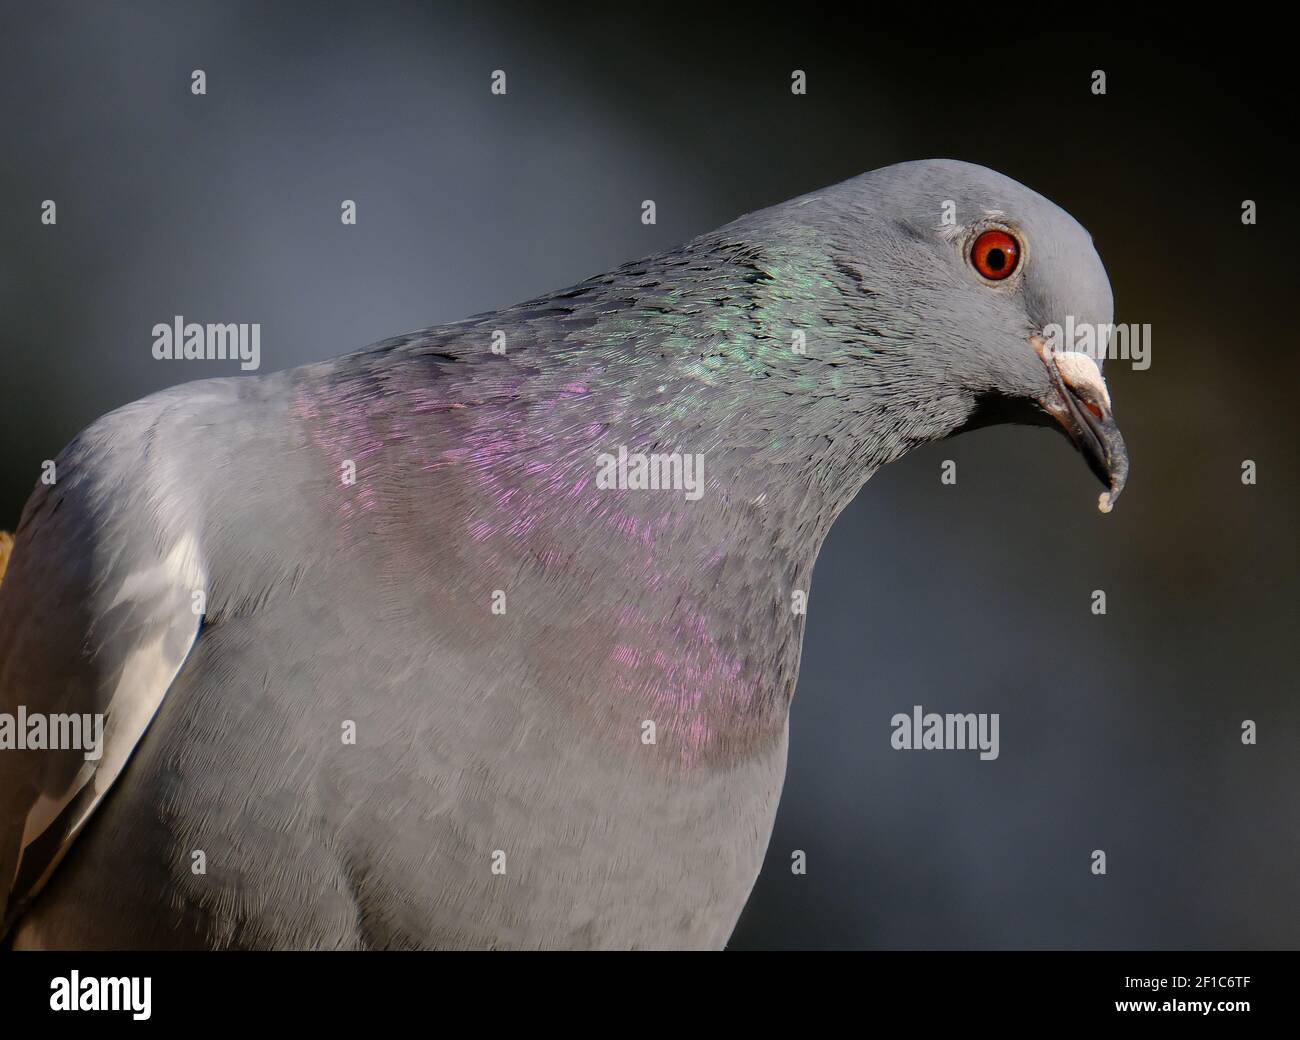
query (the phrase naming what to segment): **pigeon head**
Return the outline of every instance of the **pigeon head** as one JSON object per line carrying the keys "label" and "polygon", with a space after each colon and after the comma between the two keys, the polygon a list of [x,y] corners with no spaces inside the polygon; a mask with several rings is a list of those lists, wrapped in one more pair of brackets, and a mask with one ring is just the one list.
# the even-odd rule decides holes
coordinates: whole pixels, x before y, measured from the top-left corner
{"label": "pigeon head", "polygon": [[[845,402],[867,413],[892,415],[897,428],[891,458],[913,444],[1001,421],[1055,426],[1068,435],[1107,489],[1099,507],[1107,512],[1124,486],[1129,462],[1101,370],[1114,307],[1108,278],[1088,232],[1064,210],[1015,181],[979,166],[946,159],[896,164],[737,221],[744,235],[766,242],[770,251],[817,257],[811,268],[821,326],[809,338],[827,340],[828,358],[841,374]],[[889,440],[889,430],[876,429],[875,438]]]}

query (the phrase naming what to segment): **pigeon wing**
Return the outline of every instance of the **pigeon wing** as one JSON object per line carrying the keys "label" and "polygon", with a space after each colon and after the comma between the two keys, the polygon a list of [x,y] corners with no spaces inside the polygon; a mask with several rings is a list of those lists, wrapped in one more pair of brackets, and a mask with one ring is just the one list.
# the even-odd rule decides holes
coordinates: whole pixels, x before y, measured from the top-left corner
{"label": "pigeon wing", "polygon": [[[47,468],[20,521],[9,569],[0,588],[0,725],[9,724],[9,741],[0,736],[0,931],[3,935],[48,878],[120,773],[162,701],[200,630],[205,577],[192,518],[179,491],[182,483],[167,452],[153,450],[165,407],[155,397],[112,413],[87,429]],[[33,748],[32,720],[45,727],[47,746],[55,732],[70,733],[82,725],[79,747]],[[94,747],[96,715],[103,718],[98,747]]]}

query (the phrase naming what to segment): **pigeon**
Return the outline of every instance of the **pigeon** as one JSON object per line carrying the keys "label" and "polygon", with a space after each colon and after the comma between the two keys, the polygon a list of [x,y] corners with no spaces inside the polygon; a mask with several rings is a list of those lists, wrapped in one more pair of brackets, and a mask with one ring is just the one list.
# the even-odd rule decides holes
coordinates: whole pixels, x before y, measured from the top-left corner
{"label": "pigeon", "polygon": [[725,947],[761,868],[781,793],[806,612],[797,608],[830,525],[873,473],[918,445],[993,422],[1051,425],[1065,433],[1103,482],[1108,510],[1127,481],[1128,458],[1097,357],[1051,340],[1052,325],[1110,324],[1112,290],[1089,233],[1054,203],[1001,174],[960,161],[930,160],[893,165],[746,216],[689,242],[522,304],[386,340],[347,356],[275,373],[204,380],[158,392],[98,419],[67,446],[24,507],[0,604],[0,792],[0,898],[6,942],[16,949],[715,949]]}

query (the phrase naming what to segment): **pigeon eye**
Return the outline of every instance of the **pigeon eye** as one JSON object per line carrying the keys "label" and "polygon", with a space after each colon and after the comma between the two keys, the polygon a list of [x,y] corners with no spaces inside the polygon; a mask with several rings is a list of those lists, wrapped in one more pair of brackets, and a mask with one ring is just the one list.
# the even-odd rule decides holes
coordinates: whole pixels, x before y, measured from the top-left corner
{"label": "pigeon eye", "polygon": [[995,229],[983,232],[976,240],[971,251],[971,261],[975,268],[984,278],[996,281],[1006,279],[1015,269],[1019,261],[1020,246],[1017,240],[1007,232]]}

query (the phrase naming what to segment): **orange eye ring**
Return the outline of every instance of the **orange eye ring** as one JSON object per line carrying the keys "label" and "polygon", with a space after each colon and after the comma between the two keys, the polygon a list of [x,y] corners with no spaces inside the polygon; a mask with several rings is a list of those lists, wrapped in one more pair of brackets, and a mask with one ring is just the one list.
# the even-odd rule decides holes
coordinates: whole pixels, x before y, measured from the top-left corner
{"label": "orange eye ring", "polygon": [[992,281],[1004,280],[1012,274],[1017,267],[1020,256],[1020,244],[1012,235],[1002,230],[992,229],[981,233],[972,246],[970,257],[973,265],[981,276]]}

